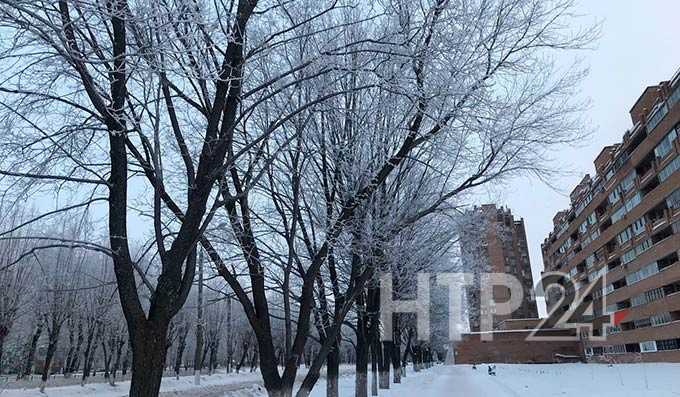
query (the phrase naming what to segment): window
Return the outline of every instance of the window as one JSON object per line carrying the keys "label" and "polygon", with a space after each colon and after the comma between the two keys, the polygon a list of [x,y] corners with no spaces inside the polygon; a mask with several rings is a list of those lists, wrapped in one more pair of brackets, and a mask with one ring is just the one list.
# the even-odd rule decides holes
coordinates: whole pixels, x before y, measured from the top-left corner
{"label": "window", "polygon": [[583,234],[584,233],[587,231],[588,227],[588,224],[586,219],[584,222],[579,225],[579,232]]}
{"label": "window", "polygon": [[592,272],[588,274],[588,282],[591,282],[597,279],[606,274],[607,270],[607,266],[600,268],[600,270]]}
{"label": "window", "polygon": [[661,299],[665,296],[663,288],[655,288],[655,289],[645,292],[645,296],[646,296],[648,302],[650,302]]}
{"label": "window", "polygon": [[615,174],[615,170],[612,168],[610,168],[607,172],[605,176],[605,178],[607,181],[611,179],[614,175]]}
{"label": "window", "polygon": [[664,297],[664,292],[663,288],[656,288],[652,290],[647,291],[639,295],[635,296],[631,298],[631,306],[633,307],[642,305],[651,302],[658,300]]}
{"label": "window", "polygon": [[573,267],[569,272],[569,277],[572,278],[577,274],[578,274],[578,270],[577,267]]}
{"label": "window", "polygon": [[671,322],[672,320],[671,314],[667,312],[663,312],[665,313],[660,313],[650,317],[651,324],[656,326],[666,324]]}
{"label": "window", "polygon": [[638,295],[631,298],[631,306],[634,307],[642,305],[647,303],[646,298],[644,294],[640,294],[642,295]]}
{"label": "window", "polygon": [[624,205],[621,205],[619,209],[618,209],[612,214],[611,219],[612,223],[616,223],[618,221],[623,218],[627,211],[625,203]]}
{"label": "window", "polygon": [[600,236],[600,232],[599,229],[595,229],[591,234],[590,237],[593,241],[599,237]]}
{"label": "window", "polygon": [[651,239],[647,239],[635,246],[635,252],[636,256],[638,256],[649,249],[653,244]]}
{"label": "window", "polygon": [[608,195],[608,200],[610,205],[612,205],[616,203],[620,200],[621,194],[621,192],[619,190],[619,186],[616,186],[612,192]]}
{"label": "window", "polygon": [[658,351],[665,350],[675,350],[680,349],[680,340],[676,339],[665,339],[667,340],[662,340],[656,341],[656,346]]}
{"label": "window", "polygon": [[[606,334],[609,335],[611,335],[622,332],[621,331],[621,327],[619,326],[607,326],[606,330]],[[624,352],[625,350],[625,345],[624,347]]]}
{"label": "window", "polygon": [[597,222],[597,217],[595,212],[592,212],[586,219],[591,226]]}
{"label": "window", "polygon": [[659,180],[661,183],[663,182],[671,176],[676,170],[680,169],[680,156],[677,156],[675,159],[661,170],[658,175]]}
{"label": "window", "polygon": [[626,346],[624,345],[611,345],[609,346],[605,346],[604,349],[604,353],[609,354],[621,354],[626,353]]}
{"label": "window", "polygon": [[632,226],[629,226],[622,232],[617,235],[617,240],[620,246],[621,245],[622,245],[629,241],[633,236],[633,231]]}
{"label": "window", "polygon": [[596,258],[595,254],[590,254],[586,259],[586,266],[587,268],[591,268],[594,265]]}
{"label": "window", "polygon": [[608,314],[615,313],[618,309],[618,305],[619,304],[615,303],[606,306],[606,313],[610,313]]}
{"label": "window", "polygon": [[[644,228],[646,221],[644,217],[642,217],[638,219],[631,225],[631,227],[635,236],[637,236],[642,233],[645,229]],[[679,198],[680,200],[680,196],[679,194]]]}
{"label": "window", "polygon": [[672,149],[674,140],[677,139],[677,133],[676,129],[672,129],[661,141],[654,150],[655,154],[657,158],[662,158],[666,156]]}
{"label": "window", "polygon": [[680,100],[680,86],[678,86],[671,95],[668,100],[668,102],[671,107],[677,102]]}
{"label": "window", "polygon": [[630,285],[637,282],[647,278],[659,272],[657,261],[652,263],[647,265],[642,268],[636,272],[630,273],[625,278],[627,285]]}
{"label": "window", "polygon": [[654,262],[650,264],[645,266],[638,271],[641,280],[645,279],[653,275],[658,273],[658,266],[657,262]]}
{"label": "window", "polygon": [[643,341],[645,342],[640,342],[640,348],[642,352],[653,352],[657,351],[656,342],[657,341]]}
{"label": "window", "polygon": [[679,209],[680,207],[680,188],[678,189],[677,189],[666,198],[666,203],[669,208],[674,209]]}
{"label": "window", "polygon": [[661,106],[658,106],[653,109],[652,113],[649,117],[647,121],[647,127],[650,132],[655,128],[668,112],[668,108],[664,102]]}
{"label": "window", "polygon": [[633,322],[635,326],[636,329],[640,328],[644,328],[649,327],[652,325],[651,319],[649,318],[644,318],[642,319],[634,320]]}
{"label": "window", "polygon": [[621,258],[623,264],[626,264],[634,260],[636,256],[635,251],[636,250],[632,249],[623,254]]}
{"label": "window", "polygon": [[642,197],[640,192],[636,192],[636,194],[631,197],[626,203],[626,209],[628,213],[630,211],[641,202]]}
{"label": "window", "polygon": [[590,244],[592,240],[590,236],[587,236],[583,238],[582,243],[582,247],[584,247],[584,248]]}
{"label": "window", "polygon": [[565,253],[571,246],[571,239],[569,238],[560,246],[559,251],[561,253]]}
{"label": "window", "polygon": [[634,185],[636,174],[635,170],[633,170],[621,181],[620,186],[623,191],[628,192]]}

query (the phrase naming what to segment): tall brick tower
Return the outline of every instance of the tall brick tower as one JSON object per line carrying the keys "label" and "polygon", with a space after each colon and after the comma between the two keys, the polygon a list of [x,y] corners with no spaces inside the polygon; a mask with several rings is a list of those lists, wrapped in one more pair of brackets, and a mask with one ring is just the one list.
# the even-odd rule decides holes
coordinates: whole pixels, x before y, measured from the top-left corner
{"label": "tall brick tower", "polygon": [[[536,318],[538,314],[533,292],[533,283],[524,222],[523,219],[516,220],[509,209],[499,208],[492,204],[487,204],[474,208],[466,213],[460,244],[464,271],[475,274],[475,284],[468,289],[467,300],[467,308],[471,332],[480,331],[480,317],[481,311],[479,277],[480,273],[506,273],[515,276],[522,284],[524,291],[524,295],[521,307],[510,315],[494,316],[494,326],[504,320],[511,318]],[[510,290],[505,287],[495,287],[493,291],[494,301],[500,302],[510,299]]]}

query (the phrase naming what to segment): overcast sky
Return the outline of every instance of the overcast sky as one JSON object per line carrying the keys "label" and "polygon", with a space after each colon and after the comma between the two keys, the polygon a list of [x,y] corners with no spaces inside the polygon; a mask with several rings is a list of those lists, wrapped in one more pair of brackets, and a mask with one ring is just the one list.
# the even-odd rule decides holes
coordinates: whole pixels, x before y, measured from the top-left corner
{"label": "overcast sky", "polygon": [[594,50],[580,53],[586,64],[590,66],[590,73],[582,85],[582,96],[592,101],[586,117],[595,131],[591,138],[577,148],[566,147],[554,156],[562,169],[574,172],[551,180],[561,191],[556,191],[534,179],[516,179],[501,193],[494,192],[491,199],[512,209],[513,213],[525,219],[534,280],[537,280],[543,267],[540,244],[552,229],[552,217],[556,212],[569,206],[568,195],[585,173],[594,174],[593,160],[604,146],[621,141],[624,132],[632,126],[628,112],[645,87],[669,79],[680,67],[680,0],[580,0],[580,9],[585,22],[602,22],[602,35]]}

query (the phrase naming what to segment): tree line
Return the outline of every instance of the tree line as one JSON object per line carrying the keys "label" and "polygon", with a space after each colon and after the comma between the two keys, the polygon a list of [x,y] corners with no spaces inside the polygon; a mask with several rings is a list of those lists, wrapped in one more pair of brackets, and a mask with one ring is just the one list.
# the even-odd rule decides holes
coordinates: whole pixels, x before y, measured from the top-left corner
{"label": "tree line", "polygon": [[[523,174],[549,179],[552,150],[583,137],[582,105],[572,95],[585,72],[578,64],[561,69],[552,54],[584,48],[597,36],[597,27],[580,26],[572,0],[376,1],[331,0],[195,1],[60,0],[56,2],[0,0],[0,22],[9,39],[1,43],[0,118],[3,130],[0,141],[4,220],[33,201],[37,212],[0,232],[1,241],[24,244],[1,270],[22,269],[39,254],[48,256],[56,278],[72,280],[68,268],[99,255],[111,278],[110,311],[122,315],[130,355],[131,397],[158,395],[172,339],[178,350],[188,331],[181,321],[194,293],[207,305],[196,330],[196,363],[216,349],[213,332],[241,334],[255,358],[269,396],[307,396],[327,366],[327,395],[338,396],[338,364],[348,358],[342,346],[350,343],[356,368],[356,396],[367,396],[369,371],[378,375],[377,387],[389,387],[391,366],[397,382],[407,358],[420,369],[435,359],[434,346],[419,342],[412,317],[395,318],[395,341],[381,340],[379,274],[392,273],[395,298],[412,298],[418,273],[445,268],[456,255],[456,218],[479,189]],[[226,301],[245,320],[237,326],[210,327],[223,322],[212,317],[207,301]],[[35,233],[38,227],[60,218],[89,220],[67,234],[55,231]],[[45,321],[45,332],[54,333],[73,316],[60,314]],[[115,368],[120,339],[100,349]],[[309,366],[300,387],[295,387],[302,363]]]}

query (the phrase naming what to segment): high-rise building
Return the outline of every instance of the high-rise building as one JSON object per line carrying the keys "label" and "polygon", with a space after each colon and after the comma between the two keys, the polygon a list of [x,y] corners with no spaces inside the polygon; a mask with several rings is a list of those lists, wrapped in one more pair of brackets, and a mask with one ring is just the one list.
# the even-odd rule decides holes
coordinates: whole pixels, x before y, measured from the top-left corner
{"label": "high-rise building", "polygon": [[[475,286],[468,288],[467,303],[470,330],[475,332],[480,330],[480,318],[482,307],[480,300],[480,289],[479,285],[481,273],[504,273],[514,275],[520,282],[524,290],[524,295],[521,307],[509,315],[494,315],[494,326],[506,319],[537,318],[537,307],[534,298],[531,269],[524,223],[523,219],[516,220],[509,209],[499,208],[492,204],[488,204],[472,209],[466,213],[460,244],[461,248],[464,272],[475,274]],[[494,302],[506,302],[510,297],[510,289],[498,286],[493,289]]]}
{"label": "high-rise building", "polygon": [[[586,175],[571,194],[571,207],[556,214],[553,220],[554,229],[542,245],[545,270],[565,272],[573,287],[566,295],[582,296],[585,302],[593,302],[594,311],[584,313],[580,318],[594,323],[592,335],[597,336],[583,341],[586,356],[592,360],[645,361],[680,361],[680,263],[678,259],[680,247],[680,171],[680,72],[671,79],[646,88],[629,112],[633,127],[624,134],[622,142],[604,147],[594,161],[595,176]],[[562,294],[559,287],[547,290],[548,312],[568,310],[568,305],[557,306]],[[591,283],[604,275],[603,287],[589,291]]]}

